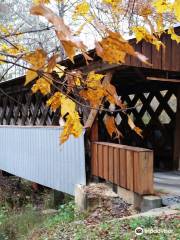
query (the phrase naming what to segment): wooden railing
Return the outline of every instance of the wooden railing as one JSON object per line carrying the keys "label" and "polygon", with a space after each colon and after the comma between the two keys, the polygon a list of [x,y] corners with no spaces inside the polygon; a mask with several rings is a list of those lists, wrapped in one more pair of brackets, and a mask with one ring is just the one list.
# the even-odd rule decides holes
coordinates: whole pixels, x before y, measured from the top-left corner
{"label": "wooden railing", "polygon": [[91,164],[92,174],[94,176],[100,177],[113,183],[124,188],[140,194],[153,194],[153,151],[146,149],[117,144],[114,144],[102,142],[93,142],[92,145],[92,160]]}

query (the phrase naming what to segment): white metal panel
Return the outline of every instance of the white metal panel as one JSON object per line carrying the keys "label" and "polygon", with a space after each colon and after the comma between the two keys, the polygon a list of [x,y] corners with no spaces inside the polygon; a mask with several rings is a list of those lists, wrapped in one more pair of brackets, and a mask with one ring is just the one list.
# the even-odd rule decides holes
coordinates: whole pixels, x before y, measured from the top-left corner
{"label": "white metal panel", "polygon": [[74,189],[76,184],[86,184],[85,165],[84,140],[84,136],[77,138],[71,137],[67,142],[62,145],[59,144],[59,135],[62,130],[58,127],[38,127],[0,126],[0,169],[15,175],[51,188],[74,195]]}

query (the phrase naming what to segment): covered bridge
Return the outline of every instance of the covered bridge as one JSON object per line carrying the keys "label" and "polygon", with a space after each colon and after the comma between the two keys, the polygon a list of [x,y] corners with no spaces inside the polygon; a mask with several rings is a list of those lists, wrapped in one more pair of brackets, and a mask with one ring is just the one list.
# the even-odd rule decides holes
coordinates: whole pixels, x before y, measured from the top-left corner
{"label": "covered bridge", "polygon": [[[106,113],[98,113],[90,133],[91,150],[87,149],[88,144],[84,144],[84,140],[82,135],[78,140],[73,138],[62,147],[58,145],[58,135],[56,131],[59,127],[59,112],[52,113],[50,109],[46,106],[46,98],[39,94],[33,95],[29,87],[24,87],[24,77],[19,78],[6,82],[0,84],[0,125],[1,145],[0,156],[0,169],[56,189],[73,194],[74,185],[78,183],[86,184],[86,169],[90,169],[90,175],[94,175],[141,194],[149,194],[153,192],[153,169],[176,170],[180,169],[180,56],[180,46],[167,35],[163,35],[162,40],[167,47],[158,51],[149,43],[142,41],[136,45],[135,39],[130,40],[135,49],[148,57],[152,66],[146,65],[132,57],[127,57],[125,64],[121,65],[103,63],[93,50],[89,53],[95,59],[87,66],[82,55],[76,55],[74,65],[68,59],[61,63],[71,69],[79,69],[86,73],[93,70],[97,72],[105,73],[112,72],[112,77],[111,82],[116,88],[118,94],[124,102],[126,102],[129,108],[128,112],[134,120],[135,124],[143,130],[143,138],[141,138],[133,132],[127,124],[127,120],[121,112],[111,113],[115,115],[116,123],[124,136],[120,145],[118,141],[110,138],[104,126],[103,119]],[[176,33],[180,35],[180,27],[175,29]],[[154,158],[152,153],[149,149],[153,150]],[[85,152],[87,153],[85,162]],[[43,128],[40,126],[47,126]]]}

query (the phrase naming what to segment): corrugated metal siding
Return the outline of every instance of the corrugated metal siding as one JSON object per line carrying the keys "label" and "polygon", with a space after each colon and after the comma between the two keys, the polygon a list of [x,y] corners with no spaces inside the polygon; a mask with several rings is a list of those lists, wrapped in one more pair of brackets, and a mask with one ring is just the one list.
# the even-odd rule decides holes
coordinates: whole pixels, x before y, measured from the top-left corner
{"label": "corrugated metal siding", "polygon": [[59,140],[60,128],[56,127],[22,127],[0,126],[0,169],[6,171],[15,175],[51,188],[74,195],[74,190],[75,184],[86,184],[85,167],[84,140],[84,135],[76,139],[72,137],[63,145],[59,145]]}

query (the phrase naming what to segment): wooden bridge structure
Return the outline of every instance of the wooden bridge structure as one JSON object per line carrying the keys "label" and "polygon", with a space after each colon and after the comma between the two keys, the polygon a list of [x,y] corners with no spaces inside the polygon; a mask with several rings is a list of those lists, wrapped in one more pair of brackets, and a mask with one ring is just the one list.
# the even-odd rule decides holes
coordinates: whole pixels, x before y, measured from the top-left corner
{"label": "wooden bridge structure", "polygon": [[[127,123],[127,119],[121,112],[112,113],[115,117],[117,126],[124,136],[120,145],[118,140],[114,140],[109,137],[104,125],[103,119],[107,113],[103,112],[97,114],[92,127],[90,136],[91,146],[91,151],[86,148],[86,165],[89,164],[91,175],[97,176],[118,185],[141,194],[149,194],[153,192],[153,169],[176,169],[180,168],[180,66],[180,46],[167,35],[163,35],[161,40],[165,43],[166,47],[158,52],[153,46],[143,41],[135,45],[135,39],[130,40],[136,50],[147,56],[152,66],[143,64],[133,57],[127,57],[125,64],[121,65],[103,63],[93,50],[89,53],[95,60],[87,66],[82,55],[75,56],[75,66],[68,59],[60,63],[70,69],[76,68],[86,73],[93,70],[97,72],[105,73],[112,72],[112,77],[111,82],[116,88],[118,94],[125,103],[131,108],[128,112],[134,120],[135,124],[143,130],[143,140],[131,130]],[[46,105],[46,98],[39,94],[33,95],[30,90],[30,86],[24,87],[24,77],[5,82],[0,84],[0,124],[6,126],[12,126],[16,125],[23,126],[57,126],[59,123],[59,111],[53,113]],[[180,28],[175,28],[176,33],[180,35]],[[110,107],[108,103],[105,103],[106,107]],[[1,152],[0,159],[2,158]]]}

